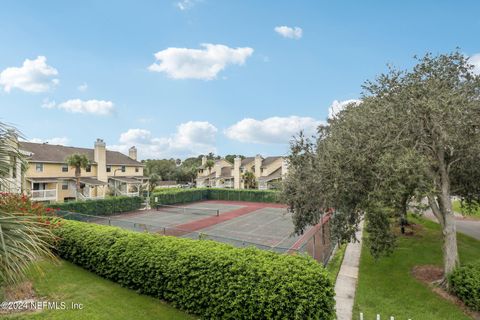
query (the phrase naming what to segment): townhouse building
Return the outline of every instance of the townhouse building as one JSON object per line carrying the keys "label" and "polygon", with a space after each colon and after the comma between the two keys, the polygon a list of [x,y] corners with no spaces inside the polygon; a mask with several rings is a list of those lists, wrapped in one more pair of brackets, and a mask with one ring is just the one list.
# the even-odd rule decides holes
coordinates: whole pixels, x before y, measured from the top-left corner
{"label": "townhouse building", "polygon": [[[146,183],[146,178],[143,177],[143,164],[137,160],[137,148],[130,147],[128,156],[119,152],[106,149],[106,143],[101,139],[96,139],[93,149],[73,147],[43,143],[19,142],[19,148],[27,156],[28,166],[22,177],[22,191],[36,201],[49,201],[60,202],[78,199],[83,200],[90,199],[103,198],[107,195],[117,195],[132,196],[139,195],[141,185]],[[75,168],[68,165],[65,159],[74,154],[83,154],[88,158],[89,164],[86,168],[81,170],[80,179],[80,193],[76,189]]]}
{"label": "townhouse building", "polygon": [[284,178],[288,170],[288,165],[287,161],[284,157],[278,156],[266,157],[264,158],[260,155],[256,155],[255,157],[235,158],[233,164],[224,159],[215,160],[212,167],[207,166],[207,157],[202,157],[202,164],[198,169],[196,182],[198,187],[212,187],[223,188],[246,189],[246,173],[249,172],[254,176],[257,188],[262,190],[278,188],[279,184]]}

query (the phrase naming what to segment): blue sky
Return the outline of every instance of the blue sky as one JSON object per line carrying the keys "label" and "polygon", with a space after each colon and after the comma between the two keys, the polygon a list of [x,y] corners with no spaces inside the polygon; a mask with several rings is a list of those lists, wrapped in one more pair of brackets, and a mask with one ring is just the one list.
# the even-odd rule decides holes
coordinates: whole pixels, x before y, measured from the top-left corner
{"label": "blue sky", "polygon": [[287,154],[289,137],[301,128],[313,133],[315,126],[327,119],[332,103],[340,108],[344,100],[358,99],[363,82],[386,70],[387,62],[402,68],[411,67],[415,54],[448,52],[458,47],[480,67],[480,18],[480,3],[472,1],[349,1],[250,1],[174,0],[170,1],[2,1],[0,13],[0,120],[16,125],[29,140],[91,147],[96,138],[103,138],[111,148],[123,151],[136,144],[141,158],[182,157],[213,151],[222,155],[232,153],[274,155]]}

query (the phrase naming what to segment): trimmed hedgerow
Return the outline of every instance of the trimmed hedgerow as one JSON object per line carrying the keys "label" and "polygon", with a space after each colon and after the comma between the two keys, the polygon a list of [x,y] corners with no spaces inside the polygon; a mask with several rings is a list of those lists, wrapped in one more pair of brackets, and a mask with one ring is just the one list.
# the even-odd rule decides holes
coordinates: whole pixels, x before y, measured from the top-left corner
{"label": "trimmed hedgerow", "polygon": [[65,259],[129,288],[170,302],[175,306],[188,312],[212,319],[334,319],[334,294],[333,285],[325,269],[309,257],[282,255],[253,248],[241,249],[229,245],[207,240],[195,240],[127,231],[117,228],[90,224],[74,221],[64,221],[61,227],[55,230],[60,239],[57,248],[58,254]]}
{"label": "trimmed hedgerow", "polygon": [[208,199],[215,200],[229,200],[240,201],[259,202],[263,202],[274,203],[279,202],[279,192],[272,190],[266,190],[244,189],[209,189]]}
{"label": "trimmed hedgerow", "polygon": [[469,307],[476,311],[480,311],[480,261],[478,261],[473,263],[467,264],[456,269],[449,275],[448,280],[450,285],[451,291],[465,303]]}
{"label": "trimmed hedgerow", "polygon": [[208,189],[204,188],[186,189],[167,189],[156,191],[152,194],[150,198],[151,204],[153,206],[156,204],[172,204],[185,203],[204,200],[208,199]]}
{"label": "trimmed hedgerow", "polygon": [[193,189],[167,189],[154,192],[151,197],[151,205],[160,204],[170,204],[185,203],[203,200],[220,200],[241,201],[274,203],[279,202],[279,192],[271,190],[257,190],[239,189],[241,190],[229,189],[201,188],[197,188]]}
{"label": "trimmed hedgerow", "polygon": [[144,200],[140,197],[129,197],[121,196],[119,197],[112,197],[101,199],[82,201],[74,201],[62,203],[56,203],[49,206],[49,207],[66,211],[76,212],[89,215],[106,216],[121,212],[125,212],[140,209]]}

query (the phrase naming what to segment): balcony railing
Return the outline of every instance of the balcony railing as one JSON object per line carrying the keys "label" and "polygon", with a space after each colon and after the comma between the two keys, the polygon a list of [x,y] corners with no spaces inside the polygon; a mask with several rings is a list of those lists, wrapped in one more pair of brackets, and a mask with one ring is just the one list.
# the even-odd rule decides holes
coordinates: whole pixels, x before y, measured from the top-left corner
{"label": "balcony railing", "polygon": [[43,190],[32,190],[31,192],[31,196],[32,200],[36,201],[40,201],[57,200],[57,190],[55,189],[47,189]]}

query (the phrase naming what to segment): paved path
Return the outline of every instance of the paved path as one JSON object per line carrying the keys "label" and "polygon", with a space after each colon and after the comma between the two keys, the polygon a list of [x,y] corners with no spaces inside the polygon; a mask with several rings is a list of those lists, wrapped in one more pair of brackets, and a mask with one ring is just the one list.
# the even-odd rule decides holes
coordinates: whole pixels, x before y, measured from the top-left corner
{"label": "paved path", "polygon": [[[457,215],[455,221],[456,219],[456,226],[457,232],[460,232],[469,236],[477,239],[480,240],[480,221],[476,220],[471,220],[462,218],[461,215]],[[433,221],[438,223],[438,221],[431,211],[432,210],[427,210],[425,213],[425,217]]]}
{"label": "paved path", "polygon": [[358,277],[359,265],[362,243],[362,239],[363,221],[359,225],[359,230],[356,235],[357,239],[361,242],[349,243],[347,246],[342,264],[335,285],[335,296],[337,320],[351,320],[352,316],[355,294]]}

